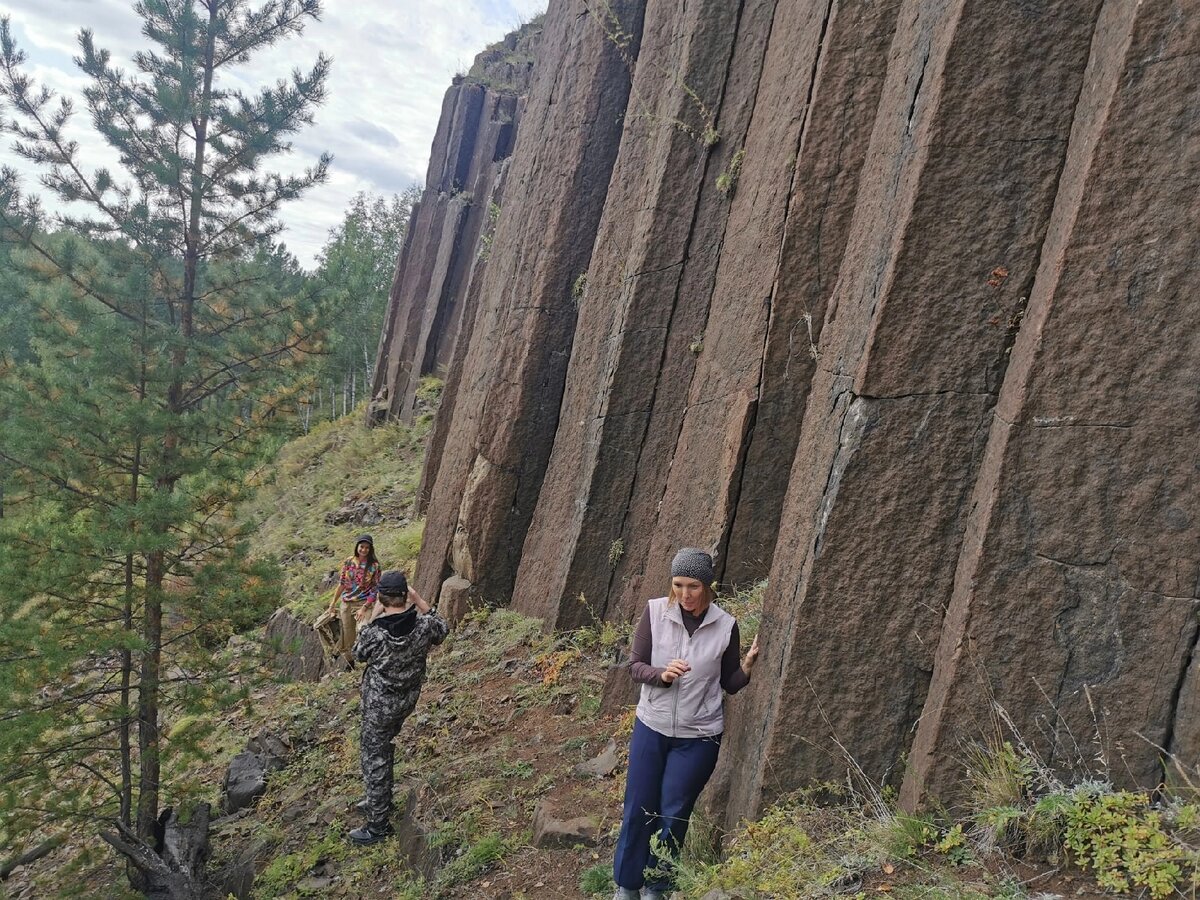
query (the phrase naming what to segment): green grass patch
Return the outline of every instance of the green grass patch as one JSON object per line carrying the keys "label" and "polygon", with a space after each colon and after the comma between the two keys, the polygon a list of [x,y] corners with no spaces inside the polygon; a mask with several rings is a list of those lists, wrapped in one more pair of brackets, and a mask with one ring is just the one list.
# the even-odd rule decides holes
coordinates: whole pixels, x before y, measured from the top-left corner
{"label": "green grass patch", "polygon": [[[424,523],[410,519],[423,461],[428,422],[405,426],[396,422],[365,428],[362,408],[336,421],[319,423],[309,434],[283,445],[272,462],[262,467],[253,478],[256,487],[253,497],[238,508],[238,518],[253,531],[252,553],[279,563],[285,600],[292,610],[305,618],[316,614],[333,595],[327,579],[352,552],[356,537],[363,532],[373,534],[378,557],[385,568],[411,569],[420,548]],[[341,510],[357,505],[367,505],[384,520],[371,525],[359,522],[329,523]],[[434,404],[441,389],[435,378],[422,385],[422,393]]]}
{"label": "green grass patch", "polygon": [[583,872],[580,881],[580,889],[582,893],[592,897],[611,896],[615,888],[611,865],[602,863],[592,866]]}

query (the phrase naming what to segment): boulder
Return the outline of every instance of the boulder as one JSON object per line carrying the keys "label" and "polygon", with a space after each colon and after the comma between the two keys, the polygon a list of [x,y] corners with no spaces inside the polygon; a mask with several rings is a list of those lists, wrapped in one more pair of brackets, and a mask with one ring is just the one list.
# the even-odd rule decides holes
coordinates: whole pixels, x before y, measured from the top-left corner
{"label": "boulder", "polygon": [[610,777],[616,769],[619,763],[616,740],[611,738],[604,750],[596,757],[585,762],[577,764],[573,769],[576,774],[584,777],[605,778]]}
{"label": "boulder", "polygon": [[299,681],[317,681],[330,670],[320,638],[310,625],[296,618],[288,609],[281,607],[274,612],[268,621],[265,633],[266,661],[268,666],[277,674],[288,680]]}
{"label": "boulder", "polygon": [[581,844],[585,846],[595,846],[599,841],[600,832],[597,820],[590,816],[575,817],[556,809],[547,800],[541,800],[535,809],[532,825],[533,834],[532,845],[537,848],[569,848]]}
{"label": "boulder", "polygon": [[620,716],[637,705],[640,694],[640,687],[630,676],[628,660],[611,666],[606,670],[601,699],[600,714],[608,716]]}
{"label": "boulder", "polygon": [[399,856],[406,861],[409,867],[432,883],[442,863],[440,851],[431,845],[429,838],[430,831],[422,822],[419,813],[419,787],[414,783],[398,785],[396,791],[396,805],[398,810],[396,843]]}
{"label": "boulder", "polygon": [[347,502],[336,510],[326,514],[325,519],[326,523],[332,525],[354,524],[369,525],[375,525],[385,520],[384,516],[375,503],[369,500],[362,499]]}
{"label": "boulder", "polygon": [[471,583],[459,576],[451,576],[442,583],[438,596],[438,612],[448,623],[453,628],[471,611]]}
{"label": "boulder", "polygon": [[226,813],[234,813],[250,805],[266,791],[268,775],[284,766],[291,750],[290,742],[285,737],[264,732],[249,741],[246,750],[236,755],[230,763],[223,784],[223,808]]}

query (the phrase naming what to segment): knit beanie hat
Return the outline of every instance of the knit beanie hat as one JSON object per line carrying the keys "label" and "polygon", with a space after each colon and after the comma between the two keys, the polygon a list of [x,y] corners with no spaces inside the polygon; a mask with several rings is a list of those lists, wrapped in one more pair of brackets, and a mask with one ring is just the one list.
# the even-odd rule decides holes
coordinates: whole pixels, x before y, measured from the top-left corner
{"label": "knit beanie hat", "polygon": [[671,567],[671,576],[691,578],[700,581],[707,587],[711,587],[715,577],[712,557],[708,553],[696,548],[682,548],[674,557]]}

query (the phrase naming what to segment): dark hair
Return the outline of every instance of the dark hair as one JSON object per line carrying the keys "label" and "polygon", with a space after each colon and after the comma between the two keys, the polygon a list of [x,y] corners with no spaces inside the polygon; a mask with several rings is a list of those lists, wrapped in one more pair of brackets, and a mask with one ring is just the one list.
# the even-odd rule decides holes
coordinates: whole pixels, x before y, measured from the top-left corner
{"label": "dark hair", "polygon": [[355,543],[352,555],[357,560],[358,550],[358,546],[363,543],[367,543],[369,548],[367,563],[368,567],[379,564],[375,554],[373,540],[368,536],[362,536]]}

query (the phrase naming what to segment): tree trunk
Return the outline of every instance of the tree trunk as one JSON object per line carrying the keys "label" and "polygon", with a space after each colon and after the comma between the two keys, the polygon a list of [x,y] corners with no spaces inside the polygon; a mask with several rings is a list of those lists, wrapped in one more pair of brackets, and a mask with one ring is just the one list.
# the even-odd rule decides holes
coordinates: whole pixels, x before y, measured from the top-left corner
{"label": "tree trunk", "polygon": [[169,807],[155,823],[155,829],[161,836],[152,844],[139,836],[121,822],[116,823],[117,832],[101,832],[101,837],[126,857],[141,875],[141,889],[150,900],[204,900],[204,871],[210,852],[208,836],[211,810],[208,804],[199,804],[185,822]]}
{"label": "tree trunk", "polygon": [[153,837],[158,819],[158,797],[160,774],[159,746],[158,697],[161,664],[162,624],[161,590],[164,576],[164,555],[162,551],[155,551],[148,555],[142,633],[147,648],[142,651],[138,696],[139,776],[137,834],[144,841]]}

